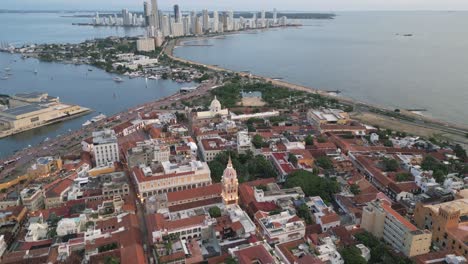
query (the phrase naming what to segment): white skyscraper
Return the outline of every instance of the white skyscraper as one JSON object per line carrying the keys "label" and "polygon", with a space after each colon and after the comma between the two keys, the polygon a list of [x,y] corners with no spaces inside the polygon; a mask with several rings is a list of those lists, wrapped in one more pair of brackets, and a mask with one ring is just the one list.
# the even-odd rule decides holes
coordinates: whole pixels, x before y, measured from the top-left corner
{"label": "white skyscraper", "polygon": [[203,30],[204,32],[209,31],[210,27],[209,21],[209,17],[208,10],[206,9],[204,9],[202,13],[202,18]]}
{"label": "white skyscraper", "polygon": [[157,0],[151,0],[151,16],[150,25],[153,26],[157,29],[161,28],[160,27],[160,23],[159,12],[158,7]]}
{"label": "white skyscraper", "polygon": [[190,16],[184,16],[182,19],[184,34],[185,35],[190,35],[191,29],[191,21]]}
{"label": "white skyscraper", "polygon": [[228,30],[233,30],[234,28],[234,13],[233,11],[229,11],[228,14]]}
{"label": "white skyscraper", "polygon": [[168,16],[167,15],[163,15],[162,20],[161,27],[161,31],[164,37],[166,37],[170,35],[171,34],[170,29],[170,21]]}
{"label": "white skyscraper", "polygon": [[218,32],[219,30],[219,16],[218,11],[214,11],[213,14],[213,28],[212,28],[214,32]]}
{"label": "white skyscraper", "polygon": [[277,24],[277,10],[275,7],[273,10],[273,24]]}
{"label": "white skyscraper", "polygon": [[261,13],[261,27],[265,27],[266,25],[266,12],[263,10]]}
{"label": "white skyscraper", "polygon": [[194,11],[192,11],[190,15],[191,19],[191,34],[196,34],[196,23],[197,21],[196,16],[196,12]]}
{"label": "white skyscraper", "polygon": [[175,37],[183,36],[184,34],[184,30],[183,23],[181,22],[173,22],[172,25],[172,36]]}

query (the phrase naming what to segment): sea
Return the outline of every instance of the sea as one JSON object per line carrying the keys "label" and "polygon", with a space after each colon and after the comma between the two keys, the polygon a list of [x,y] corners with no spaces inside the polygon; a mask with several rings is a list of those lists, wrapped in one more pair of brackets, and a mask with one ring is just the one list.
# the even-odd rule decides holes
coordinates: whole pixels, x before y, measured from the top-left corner
{"label": "sea", "polygon": [[[263,30],[227,35],[223,38],[201,39],[196,42],[206,45],[178,47],[175,51],[175,55],[188,59],[240,71],[250,71],[256,74],[272,77],[322,90],[342,91],[339,96],[350,97],[360,101],[390,108],[426,110],[422,114],[454,123],[468,125],[468,29],[468,12],[338,12],[333,20],[302,20],[302,27]],[[0,94],[7,94],[31,91],[44,91],[66,103],[72,103],[92,108],[95,112],[87,116],[32,130],[0,140],[0,158],[10,154],[15,151],[78,128],[87,120],[100,113],[111,115],[133,106],[172,94],[184,85],[162,80],[146,82],[142,79],[127,79],[119,84],[112,81],[113,75],[97,69],[89,72],[90,67],[40,62],[34,59],[21,60],[20,56],[0,53],[0,72],[6,67],[12,68],[13,76],[8,80],[0,80]],[[145,33],[143,28],[131,28],[75,26],[71,23],[90,22],[90,18],[67,17],[71,13],[32,13],[22,14],[0,13],[0,41],[18,45],[36,43],[77,43],[89,39],[111,36],[137,36]]]}
{"label": "sea", "polygon": [[[0,139],[0,158],[10,155],[16,151],[39,143],[49,138],[53,138],[73,130],[81,128],[84,122],[101,113],[109,116],[138,105],[158,99],[178,92],[181,87],[196,85],[191,83],[181,84],[168,80],[146,80],[142,78],[129,79],[125,77],[123,83],[116,83],[111,79],[117,75],[114,75],[90,66],[43,62],[33,59],[23,59],[19,56],[6,53],[0,53],[0,71],[4,71],[5,67],[10,67],[13,75],[7,80],[0,80],[0,94],[6,94],[11,95],[16,93],[36,91],[45,92],[52,96],[58,96],[62,102],[79,105],[90,108],[94,111],[88,115],[56,124],[41,127],[8,137]],[[78,43],[88,39],[112,36],[136,36],[144,33],[142,28],[125,29],[121,28],[111,28],[84,26],[73,26],[72,22],[90,22],[85,18],[60,17],[65,14],[52,13],[48,14],[34,14],[0,14],[0,42],[4,41],[17,45],[37,43]],[[0,72],[0,77],[5,73]],[[38,73],[34,74],[35,69]]]}
{"label": "sea", "polygon": [[341,90],[340,96],[349,97],[356,100],[393,109],[427,110],[421,114],[453,123],[468,125],[468,27],[468,12],[338,12],[333,20],[304,20],[301,27],[264,30],[228,35],[224,38],[215,38],[199,40],[194,43],[203,45],[178,47],[175,51],[176,56],[210,65],[216,65],[238,71],[249,71],[254,74],[276,78],[281,78],[285,81],[327,91]]}

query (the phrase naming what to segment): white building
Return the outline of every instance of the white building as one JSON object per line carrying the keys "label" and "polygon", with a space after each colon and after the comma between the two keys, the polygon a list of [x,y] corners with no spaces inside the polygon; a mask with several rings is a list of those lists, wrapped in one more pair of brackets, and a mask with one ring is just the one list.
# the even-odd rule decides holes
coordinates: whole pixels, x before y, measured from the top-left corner
{"label": "white building", "polygon": [[219,100],[215,97],[211,103],[210,106],[209,111],[207,111],[197,112],[197,119],[204,119],[213,118],[217,116],[217,115],[221,116],[225,116],[229,115],[229,110],[227,109],[222,109],[221,102],[220,104]]}
{"label": "white building", "polygon": [[251,140],[252,140],[247,131],[239,131],[237,134],[237,152],[240,154],[244,154],[248,152],[253,150],[253,146]]}
{"label": "white building", "polygon": [[258,211],[254,216],[259,226],[260,231],[265,237],[268,243],[282,243],[303,238],[305,235],[305,224],[303,220],[296,215],[292,214],[287,210],[278,214],[272,215],[266,212]]}
{"label": "white building", "polygon": [[371,256],[370,251],[371,250],[364,245],[362,244],[357,244],[356,246],[361,252],[361,256],[365,259],[367,260],[365,261],[369,261]]}
{"label": "white building", "polygon": [[119,161],[120,161],[119,153],[118,140],[116,135],[113,130],[107,130],[103,131],[93,132],[93,148],[94,156],[96,164],[96,167],[104,167],[109,165],[109,163],[113,163]]}
{"label": "white building", "polygon": [[25,237],[25,241],[28,242],[32,242],[42,240],[47,238],[48,228],[48,227],[47,223],[31,223],[28,228],[28,231]]}
{"label": "white building", "polygon": [[155,49],[155,42],[153,38],[139,38],[136,42],[137,46],[137,50],[140,51],[148,52],[156,50]]}
{"label": "white building", "polygon": [[44,198],[41,186],[37,185],[35,186],[30,186],[27,188],[22,190],[20,193],[21,198],[23,206],[24,206],[30,210],[33,211],[41,209],[44,207]]}
{"label": "white building", "polygon": [[320,244],[322,245],[316,247],[316,251],[318,252],[318,256],[317,257],[325,263],[336,264],[344,264],[344,261],[337,249],[335,245],[330,237],[325,237],[327,238],[322,239],[323,244]]}
{"label": "white building", "polygon": [[62,236],[79,233],[82,228],[83,228],[86,221],[86,216],[84,215],[80,215],[80,217],[72,218],[65,218],[60,220],[57,225],[56,231],[58,236]]}
{"label": "white building", "polygon": [[176,22],[172,24],[172,35],[173,37],[177,37],[184,36],[184,24],[181,22]]}

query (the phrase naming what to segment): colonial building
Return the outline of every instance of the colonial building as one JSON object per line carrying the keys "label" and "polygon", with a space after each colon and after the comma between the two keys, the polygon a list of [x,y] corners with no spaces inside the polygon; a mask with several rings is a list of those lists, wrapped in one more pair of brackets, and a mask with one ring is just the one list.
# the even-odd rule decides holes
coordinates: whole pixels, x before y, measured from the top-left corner
{"label": "colonial building", "polygon": [[211,102],[209,110],[207,111],[196,112],[192,117],[192,124],[195,125],[203,125],[215,122],[220,122],[223,117],[227,117],[229,114],[229,110],[227,109],[222,109],[221,103],[219,101],[215,96],[214,100]]}
{"label": "colonial building", "polygon": [[222,182],[222,191],[221,196],[223,197],[223,201],[226,205],[231,204],[237,204],[238,202],[238,187],[239,187],[236,170],[233,167],[231,157],[229,157],[229,160],[226,168],[223,173]]}

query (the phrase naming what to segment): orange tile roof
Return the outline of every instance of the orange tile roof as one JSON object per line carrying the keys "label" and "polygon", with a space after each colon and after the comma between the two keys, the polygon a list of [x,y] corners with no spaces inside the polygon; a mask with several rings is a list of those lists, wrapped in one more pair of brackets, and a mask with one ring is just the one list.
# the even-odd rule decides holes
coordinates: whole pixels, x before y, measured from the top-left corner
{"label": "orange tile roof", "polygon": [[208,197],[206,196],[220,195],[222,190],[222,186],[221,183],[216,183],[214,184],[202,187],[185,190],[182,191],[172,192],[167,193],[167,199],[169,203],[187,200],[191,200],[197,198]]}
{"label": "orange tile roof", "polygon": [[416,231],[417,229],[416,227],[405,218],[398,213],[393,209],[392,209],[390,204],[385,201],[382,202],[382,207],[386,212],[390,214],[394,217],[402,224],[411,231]]}

